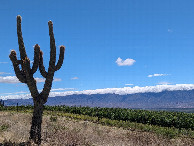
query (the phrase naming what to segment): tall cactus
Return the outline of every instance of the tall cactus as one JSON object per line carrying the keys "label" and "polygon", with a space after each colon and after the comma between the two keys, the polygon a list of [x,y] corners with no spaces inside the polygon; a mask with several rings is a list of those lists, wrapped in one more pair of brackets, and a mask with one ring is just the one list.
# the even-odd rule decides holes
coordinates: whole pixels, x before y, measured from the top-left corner
{"label": "tall cactus", "polygon": [[[34,105],[34,109],[33,113],[32,122],[30,133],[30,139],[32,139],[35,143],[40,144],[41,142],[41,127],[43,110],[43,106],[47,101],[52,85],[52,83],[55,71],[59,70],[61,67],[63,63],[65,48],[64,46],[60,46],[60,52],[59,59],[56,65],[55,66],[56,60],[56,49],[55,40],[53,32],[53,25],[52,20],[48,22],[49,29],[50,43],[50,58],[48,71],[46,71],[44,66],[43,63],[43,53],[40,49],[39,45],[37,43],[34,47],[34,61],[32,67],[30,67],[30,60],[27,56],[23,40],[21,26],[21,22],[22,18],[18,14],[17,19],[17,32],[18,40],[20,55],[21,60],[18,60],[16,55],[16,51],[12,50],[9,56],[11,61],[12,61],[15,73],[20,82],[27,84],[28,87],[30,91],[33,98]],[[45,83],[43,89],[41,93],[39,93],[37,88],[36,81],[33,76],[33,75],[37,70],[39,68],[41,74],[45,79],[46,77]]]}

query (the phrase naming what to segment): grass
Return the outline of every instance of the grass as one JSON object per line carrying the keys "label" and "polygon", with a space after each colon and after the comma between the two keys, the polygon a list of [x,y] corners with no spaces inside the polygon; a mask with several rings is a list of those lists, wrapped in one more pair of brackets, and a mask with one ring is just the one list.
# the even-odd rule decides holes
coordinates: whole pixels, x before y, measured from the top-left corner
{"label": "grass", "polygon": [[56,122],[57,120],[57,116],[52,116],[51,114],[50,121],[52,122]]}
{"label": "grass", "polygon": [[[181,129],[162,127],[150,125],[131,122],[123,121],[119,121],[102,118],[101,120],[96,117],[91,117],[86,115],[82,115],[66,113],[53,111],[44,111],[43,121],[42,126],[42,138],[43,140],[42,145],[106,145],[143,145],[192,145],[194,142],[192,131]],[[18,112],[12,111],[7,112],[3,111],[0,112],[0,126],[4,129],[0,131],[0,145],[4,144],[5,145],[33,145],[33,143],[28,140],[31,119],[33,111],[29,110],[24,112],[22,111]]]}
{"label": "grass", "polygon": [[1,125],[0,128],[0,132],[5,131],[10,127],[7,123],[5,123]]}
{"label": "grass", "polygon": [[143,132],[153,132],[157,134],[158,136],[162,136],[166,138],[173,139],[171,138],[181,137],[179,136],[184,137],[193,138],[194,140],[194,131],[190,129],[183,129],[185,128],[180,129],[172,127],[161,127],[161,126],[145,124],[133,122],[128,121],[124,121],[120,120],[121,121],[108,119],[107,118],[103,118],[99,119],[98,117],[94,117],[85,115],[75,114],[59,112],[54,111],[56,112],[45,111],[44,114],[49,115],[49,114],[54,115],[63,116],[75,119],[85,120],[90,121],[97,123],[99,123],[103,125],[119,127],[120,129],[120,127],[131,130],[139,130]]}

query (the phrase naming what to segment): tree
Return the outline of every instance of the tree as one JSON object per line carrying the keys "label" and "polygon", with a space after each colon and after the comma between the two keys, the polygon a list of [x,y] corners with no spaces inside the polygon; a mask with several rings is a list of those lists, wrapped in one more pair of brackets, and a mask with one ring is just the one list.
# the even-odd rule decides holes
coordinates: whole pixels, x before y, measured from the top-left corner
{"label": "tree", "polygon": [[[20,55],[21,60],[18,60],[16,55],[16,51],[12,50],[9,56],[11,61],[12,61],[15,73],[20,82],[27,84],[34,102],[34,109],[32,119],[32,123],[30,133],[30,139],[32,139],[35,143],[40,144],[41,142],[41,127],[43,110],[43,106],[47,101],[52,85],[52,83],[55,71],[59,70],[61,67],[63,63],[65,48],[64,46],[60,46],[60,52],[59,59],[56,65],[55,66],[56,60],[56,49],[55,40],[53,32],[53,25],[52,20],[48,22],[49,29],[50,43],[50,58],[48,70],[47,72],[43,64],[43,53],[40,49],[40,47],[37,43],[34,47],[34,61],[32,67],[30,67],[30,60],[27,56],[23,40],[21,26],[21,22],[22,18],[18,14],[17,19],[17,32],[18,40]],[[37,70],[39,68],[41,75],[45,78],[45,83],[43,89],[41,93],[39,93],[37,88],[36,81],[33,76],[33,75]]]}

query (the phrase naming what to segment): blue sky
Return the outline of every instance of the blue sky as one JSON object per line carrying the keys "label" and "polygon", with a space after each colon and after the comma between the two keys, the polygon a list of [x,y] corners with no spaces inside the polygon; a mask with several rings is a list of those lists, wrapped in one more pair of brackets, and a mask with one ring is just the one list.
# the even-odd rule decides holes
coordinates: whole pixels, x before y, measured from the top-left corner
{"label": "blue sky", "polygon": [[[50,45],[49,44],[48,26],[47,21],[53,20],[55,38],[57,49],[57,56],[59,53],[59,46],[63,44],[66,48],[64,63],[62,67],[59,71],[55,72],[55,80],[53,83],[53,89],[64,90],[88,90],[108,88],[118,88],[138,86],[142,87],[147,86],[155,86],[161,84],[194,84],[194,8],[193,10],[194,1],[190,0],[183,1],[181,0],[143,0],[86,0],[49,0],[45,1],[41,0],[28,1],[24,0],[9,0],[5,1],[1,1],[0,8],[0,43],[0,96],[8,95],[4,93],[28,92],[27,86],[16,81],[14,77],[15,75],[12,64],[8,57],[11,50],[16,50],[19,58],[19,53],[16,29],[16,15],[22,15],[22,27],[24,42],[28,56],[33,62],[33,46],[38,43],[41,49],[44,53],[44,63],[48,69]],[[41,76],[38,70],[34,76],[41,80]],[[42,89],[44,82],[38,83],[38,89]]]}

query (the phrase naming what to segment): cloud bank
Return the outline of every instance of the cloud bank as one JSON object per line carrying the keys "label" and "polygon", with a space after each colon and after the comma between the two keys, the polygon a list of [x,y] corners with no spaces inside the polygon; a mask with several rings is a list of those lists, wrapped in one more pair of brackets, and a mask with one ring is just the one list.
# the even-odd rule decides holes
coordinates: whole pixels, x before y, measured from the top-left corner
{"label": "cloud bank", "polygon": [[119,57],[116,61],[117,65],[120,66],[129,66],[133,65],[136,61],[132,59],[128,58],[125,60],[123,60]]}
{"label": "cloud bank", "polygon": [[[152,92],[156,93],[164,91],[168,91],[185,90],[193,90],[194,88],[194,84],[178,84],[174,85],[164,85],[148,86],[142,87],[136,86],[132,87],[114,88],[110,88],[100,89],[92,90],[74,91],[56,92],[50,92],[49,97],[62,96],[64,96],[76,94],[85,94],[89,95],[94,94],[115,94],[124,95],[128,94],[143,93]],[[31,98],[30,94],[22,94],[18,95],[14,95],[0,96],[0,99],[5,99],[3,100],[10,99],[22,99],[20,98],[26,99]]]}

